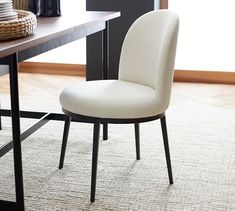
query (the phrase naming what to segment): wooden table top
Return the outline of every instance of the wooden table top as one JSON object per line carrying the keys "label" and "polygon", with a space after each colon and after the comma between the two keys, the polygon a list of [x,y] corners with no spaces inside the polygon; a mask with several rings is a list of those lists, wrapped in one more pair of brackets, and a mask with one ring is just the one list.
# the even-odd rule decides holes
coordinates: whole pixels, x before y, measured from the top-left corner
{"label": "wooden table top", "polygon": [[111,20],[120,16],[120,12],[95,12],[87,11],[85,12],[74,15],[74,13],[70,16],[66,14],[66,15],[58,17],[48,17],[38,18],[37,28],[35,30],[33,34],[24,38],[8,41],[0,42],[0,58],[13,54],[13,53],[21,51],[60,37],[70,34],[78,32],[82,32],[85,36],[89,35],[90,30],[92,34],[92,29],[98,25],[105,26],[105,21]]}

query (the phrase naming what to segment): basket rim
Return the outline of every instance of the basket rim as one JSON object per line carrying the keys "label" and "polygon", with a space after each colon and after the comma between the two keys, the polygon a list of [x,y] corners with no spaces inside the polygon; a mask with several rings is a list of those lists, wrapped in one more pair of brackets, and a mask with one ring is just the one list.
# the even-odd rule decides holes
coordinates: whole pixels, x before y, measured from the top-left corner
{"label": "basket rim", "polygon": [[16,18],[18,19],[4,21],[0,21],[0,25],[3,25],[10,24],[8,25],[12,24],[16,24],[18,23],[26,20],[30,17],[35,17],[36,19],[36,15],[30,11],[22,10],[14,9],[13,11],[17,13],[18,15],[21,14],[25,14],[25,16],[21,17]]}
{"label": "basket rim", "polygon": [[37,17],[32,12],[23,10],[15,10],[18,14],[18,16],[21,16],[16,20],[4,21],[0,22],[0,41],[7,41],[9,40],[21,38],[29,35],[32,34],[37,26]]}

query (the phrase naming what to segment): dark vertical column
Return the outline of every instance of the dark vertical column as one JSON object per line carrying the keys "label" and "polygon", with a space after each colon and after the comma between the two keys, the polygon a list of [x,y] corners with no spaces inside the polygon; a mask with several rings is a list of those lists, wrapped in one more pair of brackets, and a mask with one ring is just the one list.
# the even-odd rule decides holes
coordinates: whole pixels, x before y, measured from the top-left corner
{"label": "dark vertical column", "polygon": [[106,21],[105,28],[102,33],[102,69],[103,67],[102,75],[102,79],[104,79],[104,80],[109,78],[109,23],[110,22]]}
{"label": "dark vertical column", "polygon": [[[102,35],[102,44],[103,42],[102,49],[102,69],[103,67],[102,75],[102,79],[104,79],[104,80],[109,78],[109,23],[107,20],[105,30],[103,30]],[[108,138],[108,124],[103,124],[103,140],[107,140]]]}
{"label": "dark vertical column", "polygon": [[11,108],[12,124],[13,146],[14,162],[15,180],[16,198],[17,206],[18,210],[23,211],[24,209],[24,196],[23,181],[22,158],[20,132],[20,121],[19,102],[18,81],[18,75],[17,68],[18,58],[17,54],[12,54],[14,55],[9,56],[9,64],[10,82],[10,86]]}
{"label": "dark vertical column", "polygon": [[[122,44],[125,36],[128,30],[131,25],[137,18],[145,13],[150,11],[154,9],[155,4],[154,4],[156,0],[101,0],[97,1],[91,0],[86,0],[86,9],[89,11],[120,11],[122,16],[109,22],[109,30],[109,50],[109,79],[118,79],[118,72],[119,60],[121,49]],[[97,34],[90,35],[87,39],[87,80],[93,80],[102,79],[102,33],[95,33]]]}

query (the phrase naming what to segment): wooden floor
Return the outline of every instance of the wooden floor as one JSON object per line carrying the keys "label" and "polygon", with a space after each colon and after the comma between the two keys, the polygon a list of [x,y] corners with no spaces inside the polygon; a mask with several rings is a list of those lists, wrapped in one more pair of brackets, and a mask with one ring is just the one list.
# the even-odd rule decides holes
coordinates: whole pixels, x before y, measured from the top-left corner
{"label": "wooden floor", "polygon": [[[20,95],[35,95],[35,93],[37,93],[41,95],[45,94],[46,95],[58,95],[64,87],[70,85],[68,84],[74,83],[78,81],[83,81],[86,79],[83,77],[75,76],[53,75],[42,74],[24,73],[19,73],[19,89]],[[9,94],[9,76],[7,75],[3,75],[5,76],[0,77],[0,94]]]}
{"label": "wooden floor", "polygon": [[[178,96],[183,97],[190,99],[196,103],[201,104],[211,104],[217,106],[224,106],[228,107],[235,108],[235,85],[208,84],[192,83],[180,83],[178,82],[173,84],[173,98]],[[20,95],[25,95],[29,96],[31,95],[40,94],[40,96],[58,96],[62,89],[68,85],[75,82],[84,81],[85,79],[84,77],[74,76],[47,75],[41,74],[19,73],[19,85]],[[5,75],[0,78],[0,94],[9,94],[9,75]]]}

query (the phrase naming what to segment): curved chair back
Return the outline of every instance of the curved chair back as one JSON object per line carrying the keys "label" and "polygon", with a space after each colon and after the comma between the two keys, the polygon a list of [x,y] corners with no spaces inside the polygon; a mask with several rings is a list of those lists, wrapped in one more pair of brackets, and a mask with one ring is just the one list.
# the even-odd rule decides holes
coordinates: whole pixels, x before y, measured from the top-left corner
{"label": "curved chair back", "polygon": [[166,10],[154,10],[142,16],[135,21],[128,31],[124,40],[121,52],[119,67],[119,80],[129,81],[151,87],[156,90],[156,94],[161,104],[162,110],[165,111],[169,104],[171,92],[171,89],[173,78],[175,57],[179,23],[178,16],[173,12]]}

